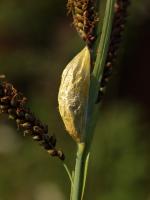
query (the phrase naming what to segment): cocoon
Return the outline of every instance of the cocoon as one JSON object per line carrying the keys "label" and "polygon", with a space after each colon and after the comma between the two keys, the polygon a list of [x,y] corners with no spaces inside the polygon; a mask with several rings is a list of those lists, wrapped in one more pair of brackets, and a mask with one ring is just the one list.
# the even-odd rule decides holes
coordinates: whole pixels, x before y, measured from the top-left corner
{"label": "cocoon", "polygon": [[90,81],[90,53],[88,47],[86,47],[72,59],[66,67],[63,72],[58,96],[59,110],[61,116],[67,131],[73,138],[76,142],[81,142],[82,136],[85,130],[86,121],[86,117],[88,100]]}

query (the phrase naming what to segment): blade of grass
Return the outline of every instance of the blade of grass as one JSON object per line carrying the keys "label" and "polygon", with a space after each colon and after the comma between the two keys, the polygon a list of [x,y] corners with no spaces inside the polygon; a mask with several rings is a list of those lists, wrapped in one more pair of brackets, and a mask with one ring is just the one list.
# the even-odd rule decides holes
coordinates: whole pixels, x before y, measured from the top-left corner
{"label": "blade of grass", "polygon": [[72,176],[69,169],[67,165],[63,162],[63,165],[68,176],[70,180],[72,187],[73,185],[73,181]]}
{"label": "blade of grass", "polygon": [[[95,104],[97,97],[99,89],[99,85],[102,78],[104,68],[107,56],[110,40],[111,33],[113,20],[114,14],[114,5],[116,1],[117,0],[107,0],[106,6],[103,23],[101,35],[98,36],[99,44],[96,50],[95,46],[94,49],[94,53],[97,55],[94,67],[94,69],[91,75],[91,81],[90,88],[89,103],[88,107],[87,124],[87,129],[85,138],[86,137],[88,140],[88,144],[91,143],[92,137],[91,130],[93,130],[93,126],[95,125],[95,122],[92,123],[91,120],[92,118],[92,121],[96,121],[96,116],[98,116],[94,113],[97,109],[97,105],[96,107]],[[87,134],[88,134],[88,138],[87,138]],[[97,44],[98,43],[94,44],[97,45]]]}
{"label": "blade of grass", "polygon": [[83,183],[82,193],[81,200],[83,200],[83,199],[85,188],[87,175],[89,162],[90,153],[89,152],[86,158],[85,165],[85,166],[84,172]]}
{"label": "blade of grass", "polygon": [[[94,68],[92,75],[91,85],[90,92],[89,107],[93,109],[99,88],[99,82],[100,82],[102,77],[105,64],[109,46],[110,39],[112,27],[114,12],[114,8],[115,0],[107,0],[106,8],[104,17],[102,31],[101,36],[97,36],[100,37],[99,44],[97,49],[94,53],[97,55],[95,63]],[[93,98],[94,97],[96,98]]]}

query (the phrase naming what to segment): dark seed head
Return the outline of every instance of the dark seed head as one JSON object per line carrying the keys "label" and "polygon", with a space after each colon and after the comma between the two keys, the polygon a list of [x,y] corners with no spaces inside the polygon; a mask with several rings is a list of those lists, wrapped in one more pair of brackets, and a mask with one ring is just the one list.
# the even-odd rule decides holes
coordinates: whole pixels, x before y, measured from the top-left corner
{"label": "dark seed head", "polygon": [[14,88],[12,84],[5,82],[4,82],[0,80],[0,113],[4,113],[8,114],[9,118],[14,119],[16,122],[18,130],[22,130],[24,135],[30,135],[35,140],[41,142],[41,144],[51,155],[56,156],[62,159],[63,152],[61,155],[61,151],[59,152],[55,149],[56,141],[55,137],[53,136],[50,137],[47,133],[48,133],[48,126],[43,124],[40,120],[37,120],[30,110],[25,107],[27,106],[25,106],[27,98],[26,98]]}

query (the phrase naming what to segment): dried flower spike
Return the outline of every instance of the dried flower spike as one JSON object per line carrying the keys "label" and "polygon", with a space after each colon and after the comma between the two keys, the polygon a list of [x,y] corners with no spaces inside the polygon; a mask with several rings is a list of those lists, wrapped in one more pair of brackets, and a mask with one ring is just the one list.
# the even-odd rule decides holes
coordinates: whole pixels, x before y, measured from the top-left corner
{"label": "dried flower spike", "polygon": [[127,9],[130,1],[128,0],[117,0],[114,7],[115,13],[113,25],[112,30],[110,43],[109,47],[108,54],[105,65],[102,79],[100,83],[100,89],[98,95],[98,97],[96,103],[99,103],[102,99],[103,96],[106,89],[107,84],[112,73],[112,67],[114,63],[117,53],[118,48],[121,41],[122,31],[123,33],[125,23],[126,21],[127,13]]}
{"label": "dried flower spike", "polygon": [[95,25],[98,20],[95,10],[95,1],[93,0],[68,0],[67,6],[68,10],[68,12],[72,14],[73,19],[73,23],[77,31],[82,39],[86,42],[88,46],[91,46],[95,38],[94,31]]}
{"label": "dried flower spike", "polygon": [[90,77],[90,53],[88,47],[85,47],[81,52],[76,55],[66,67],[63,72],[62,77],[61,83],[58,96],[59,110],[67,131],[73,138],[76,142],[81,142],[82,138],[82,135],[85,129],[85,122],[87,107],[89,91]]}
{"label": "dried flower spike", "polygon": [[25,107],[27,99],[20,93],[16,90],[12,84],[5,81],[0,81],[0,113],[4,113],[9,115],[9,118],[15,120],[15,121],[17,125],[18,129],[23,131],[24,135],[28,135],[32,136],[32,138],[40,143],[47,151],[51,156],[56,156],[63,160],[65,159],[64,155],[62,151],[56,149],[56,140],[54,136],[49,136],[48,134],[48,130],[47,126],[42,124],[34,115],[30,110]]}

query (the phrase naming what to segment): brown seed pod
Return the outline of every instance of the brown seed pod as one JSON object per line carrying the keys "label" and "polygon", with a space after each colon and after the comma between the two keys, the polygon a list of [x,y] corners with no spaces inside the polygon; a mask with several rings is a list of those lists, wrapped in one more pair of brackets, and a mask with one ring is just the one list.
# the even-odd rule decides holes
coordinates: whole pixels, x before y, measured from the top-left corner
{"label": "brown seed pod", "polygon": [[89,93],[90,75],[90,53],[88,47],[85,47],[81,52],[76,55],[66,67],[63,72],[62,77],[61,84],[59,90],[58,98],[59,108],[60,114],[62,118],[65,125],[66,129],[76,142],[80,142],[82,138],[82,135],[85,129],[85,123],[87,107],[88,97]]}

